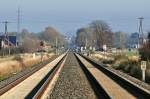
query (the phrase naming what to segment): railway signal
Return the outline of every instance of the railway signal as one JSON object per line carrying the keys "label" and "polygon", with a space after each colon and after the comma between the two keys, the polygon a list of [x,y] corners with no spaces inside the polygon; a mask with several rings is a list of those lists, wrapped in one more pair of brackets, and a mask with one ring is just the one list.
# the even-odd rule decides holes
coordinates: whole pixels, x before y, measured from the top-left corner
{"label": "railway signal", "polygon": [[146,65],[146,61],[141,61],[141,65],[142,75],[142,80],[145,81],[145,77]]}
{"label": "railway signal", "polygon": [[104,59],[108,58],[106,56],[107,45],[103,45],[104,55]]}
{"label": "railway signal", "polygon": [[42,40],[40,43],[41,48],[42,47],[44,47],[44,42]]}
{"label": "railway signal", "polygon": [[43,50],[44,46],[45,46],[44,41],[40,41],[41,53],[41,63],[43,60],[43,54],[44,48]]}

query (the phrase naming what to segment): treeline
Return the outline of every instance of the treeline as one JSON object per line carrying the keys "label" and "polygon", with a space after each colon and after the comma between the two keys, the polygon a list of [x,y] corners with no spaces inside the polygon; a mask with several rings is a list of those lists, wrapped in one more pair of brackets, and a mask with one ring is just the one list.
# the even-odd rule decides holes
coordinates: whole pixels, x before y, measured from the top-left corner
{"label": "treeline", "polygon": [[[44,31],[37,33],[30,32],[26,29],[24,29],[20,32],[22,33],[17,34],[18,42],[19,47],[18,45],[18,47],[21,53],[22,52],[32,52],[37,51],[38,47],[39,48],[41,40],[42,41],[43,41],[50,45],[52,48],[56,48],[56,39],[57,41],[58,47],[63,47],[66,43],[65,37],[62,34],[52,27],[46,27]],[[16,34],[14,31],[13,33],[9,33],[9,35],[16,35]]]}
{"label": "treeline", "polygon": [[[145,39],[145,43],[143,40],[143,44],[139,50],[139,55],[140,53],[141,60],[148,61],[150,66],[150,32],[148,32],[147,39],[146,41]],[[149,66],[149,68],[150,68],[150,67]]]}
{"label": "treeline", "polygon": [[103,45],[107,45],[107,47],[113,47],[114,45],[114,33],[112,31],[110,26],[105,21],[101,20],[96,20],[92,22],[86,27],[78,29],[76,35],[76,43],[78,47],[84,47],[86,46],[87,48],[91,47],[95,47],[97,49],[102,49]]}

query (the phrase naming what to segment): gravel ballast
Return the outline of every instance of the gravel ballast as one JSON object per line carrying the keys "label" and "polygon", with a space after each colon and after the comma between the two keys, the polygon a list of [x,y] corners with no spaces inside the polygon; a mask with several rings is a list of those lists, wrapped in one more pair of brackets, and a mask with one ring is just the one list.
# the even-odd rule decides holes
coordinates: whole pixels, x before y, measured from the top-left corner
{"label": "gravel ballast", "polygon": [[97,97],[94,92],[84,73],[78,63],[77,60],[73,54],[74,53],[69,53],[65,64],[64,65],[64,66],[56,83],[50,95],[49,94],[49,99],[97,99]]}

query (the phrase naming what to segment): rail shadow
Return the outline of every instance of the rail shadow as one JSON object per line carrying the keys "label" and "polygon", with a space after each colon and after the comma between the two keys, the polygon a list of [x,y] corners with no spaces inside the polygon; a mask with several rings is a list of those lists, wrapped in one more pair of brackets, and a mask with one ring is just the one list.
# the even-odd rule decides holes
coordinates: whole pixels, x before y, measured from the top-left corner
{"label": "rail shadow", "polygon": [[78,59],[79,64],[86,76],[90,84],[96,95],[98,99],[111,99],[111,98],[103,88],[97,81],[95,78],[94,76],[93,78],[93,76],[87,69],[84,65],[75,54],[77,61]]}
{"label": "rail shadow", "polygon": [[94,66],[97,68],[113,80],[118,84],[125,89],[130,93],[136,97],[138,98],[136,99],[150,99],[150,94],[149,94],[145,92],[141,89],[140,89],[137,87],[133,85],[129,82],[120,77],[116,75],[112,72],[107,70],[106,68],[107,66],[100,64],[93,60],[87,57],[80,54],[83,58],[84,58]]}

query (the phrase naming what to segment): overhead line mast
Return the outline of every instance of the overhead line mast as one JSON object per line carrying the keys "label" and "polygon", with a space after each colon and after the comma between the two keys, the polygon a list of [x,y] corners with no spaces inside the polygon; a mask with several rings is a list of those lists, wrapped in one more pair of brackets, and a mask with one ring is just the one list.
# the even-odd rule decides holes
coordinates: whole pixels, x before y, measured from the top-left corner
{"label": "overhead line mast", "polygon": [[144,18],[142,17],[137,18],[139,19],[139,43],[141,47],[144,43],[144,39],[143,26],[143,22]]}
{"label": "overhead line mast", "polygon": [[18,13],[17,18],[17,32],[16,37],[17,39],[20,32],[20,16],[21,10],[20,12],[20,7],[18,7],[17,15]]}
{"label": "overhead line mast", "polygon": [[5,32],[4,33],[5,39],[8,39],[8,23],[11,23],[7,21],[3,21],[5,22],[1,22],[5,24]]}

